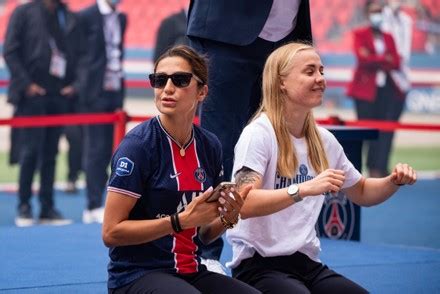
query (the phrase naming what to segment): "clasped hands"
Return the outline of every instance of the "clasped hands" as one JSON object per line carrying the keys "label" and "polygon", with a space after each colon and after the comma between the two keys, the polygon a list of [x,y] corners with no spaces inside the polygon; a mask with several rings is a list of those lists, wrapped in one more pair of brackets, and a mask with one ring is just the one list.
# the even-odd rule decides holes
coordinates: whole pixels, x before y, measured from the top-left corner
{"label": "clasped hands", "polygon": [[230,188],[229,190],[221,191],[220,194],[221,195],[218,200],[219,205],[218,207],[219,215],[223,226],[227,229],[233,228],[238,222],[240,218],[240,210],[244,203],[244,199],[246,198],[248,193],[250,189],[242,192],[243,195],[237,192],[235,188]]}
{"label": "clasped hands", "polygon": [[180,221],[182,224],[183,229],[194,227],[198,227],[210,224],[211,222],[220,217],[220,220],[225,228],[232,227],[238,222],[240,210],[249,192],[252,188],[252,185],[248,185],[238,190],[233,188],[222,191],[218,200],[214,202],[205,202],[211,196],[213,189],[212,187],[208,189],[199,196],[192,200],[185,209],[185,210],[180,213]]}

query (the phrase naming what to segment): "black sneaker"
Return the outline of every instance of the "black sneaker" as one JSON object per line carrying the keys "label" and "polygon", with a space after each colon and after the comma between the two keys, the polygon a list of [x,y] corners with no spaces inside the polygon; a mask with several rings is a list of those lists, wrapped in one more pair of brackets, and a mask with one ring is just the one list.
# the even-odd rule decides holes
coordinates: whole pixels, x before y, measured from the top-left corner
{"label": "black sneaker", "polygon": [[16,226],[21,227],[31,226],[35,224],[32,214],[32,210],[30,205],[28,204],[23,204],[18,207],[17,217],[15,218],[15,222]]}
{"label": "black sneaker", "polygon": [[67,225],[72,223],[73,221],[70,219],[66,219],[56,210],[52,208],[46,211],[42,211],[40,214],[39,221],[40,224],[53,225]]}

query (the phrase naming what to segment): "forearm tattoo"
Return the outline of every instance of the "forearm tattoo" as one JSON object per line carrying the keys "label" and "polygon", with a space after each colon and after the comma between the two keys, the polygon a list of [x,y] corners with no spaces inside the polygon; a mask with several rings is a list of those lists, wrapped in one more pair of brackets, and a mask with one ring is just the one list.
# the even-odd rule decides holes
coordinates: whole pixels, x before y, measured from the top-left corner
{"label": "forearm tattoo", "polygon": [[235,178],[235,180],[236,184],[239,189],[244,185],[251,184],[253,184],[262,177],[259,173],[247,167],[243,167],[236,173]]}

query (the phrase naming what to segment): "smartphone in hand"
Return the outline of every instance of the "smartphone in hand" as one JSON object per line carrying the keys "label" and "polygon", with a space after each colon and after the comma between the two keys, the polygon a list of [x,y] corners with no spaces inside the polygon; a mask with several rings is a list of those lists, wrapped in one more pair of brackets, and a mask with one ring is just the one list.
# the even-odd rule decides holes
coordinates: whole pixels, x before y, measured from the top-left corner
{"label": "smartphone in hand", "polygon": [[221,182],[213,191],[210,196],[206,199],[206,202],[213,202],[217,201],[220,196],[220,192],[224,191],[229,190],[233,187],[235,188],[235,183],[231,182]]}

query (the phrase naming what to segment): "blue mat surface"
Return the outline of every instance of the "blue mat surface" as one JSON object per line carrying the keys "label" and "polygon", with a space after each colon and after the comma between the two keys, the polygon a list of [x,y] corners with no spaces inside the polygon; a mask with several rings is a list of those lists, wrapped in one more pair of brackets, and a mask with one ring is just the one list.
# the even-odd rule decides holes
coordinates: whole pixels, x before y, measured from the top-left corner
{"label": "blue mat surface", "polygon": [[[0,243],[2,247],[0,251],[0,291],[10,293],[106,293],[106,280],[107,250],[101,242],[101,225],[92,225],[75,224],[62,227],[38,226],[23,229],[11,227],[7,228],[3,227],[0,231]],[[323,239],[322,243],[323,247],[322,260],[332,268],[360,284],[373,293],[440,293],[440,250],[391,245],[376,245],[352,242]],[[229,260],[231,256],[230,246],[226,246],[221,261]]]}
{"label": "blue mat surface", "polygon": [[[403,187],[394,196],[384,203],[380,205],[368,208],[361,208],[361,241],[366,243],[393,244],[416,246],[434,248],[440,249],[440,179],[435,180],[419,180],[416,185]],[[85,196],[85,191],[81,189],[77,195],[67,194],[57,190],[55,197],[55,203],[64,216],[72,219],[77,223],[81,222],[82,211],[86,205]],[[16,213],[17,198],[15,193],[0,191],[0,229],[4,226],[13,226]],[[39,212],[39,205],[37,197],[32,197],[32,204],[35,217]]]}
{"label": "blue mat surface", "polygon": [[372,207],[361,209],[361,241],[371,243],[401,244],[405,245],[427,247],[440,249],[440,180],[419,180],[416,185],[403,187],[392,197],[382,204]]}

